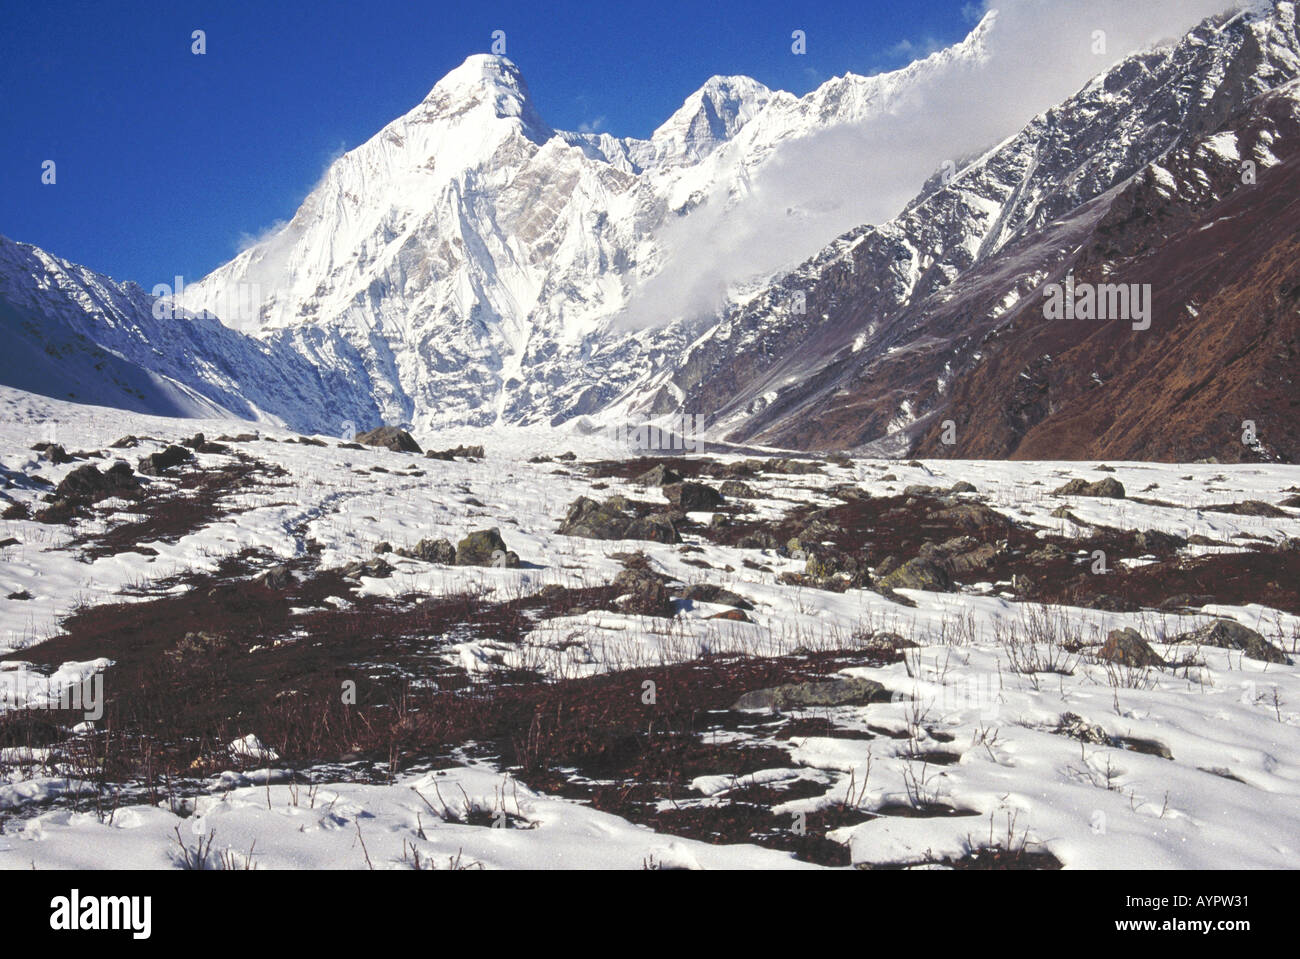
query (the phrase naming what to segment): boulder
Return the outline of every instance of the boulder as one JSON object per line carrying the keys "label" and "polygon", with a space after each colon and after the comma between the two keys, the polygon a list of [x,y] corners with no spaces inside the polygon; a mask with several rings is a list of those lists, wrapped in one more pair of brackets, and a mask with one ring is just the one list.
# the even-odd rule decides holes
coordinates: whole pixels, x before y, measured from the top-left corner
{"label": "boulder", "polygon": [[1187,545],[1187,540],[1183,537],[1155,530],[1138,531],[1133,539],[1137,548],[1145,553],[1160,554],[1174,553]]}
{"label": "boulder", "polygon": [[745,482],[738,480],[727,480],[722,483],[719,490],[722,497],[745,499],[758,498],[760,494]]}
{"label": "boulder", "polygon": [[659,513],[641,517],[630,516],[625,510],[629,504],[625,498],[616,496],[600,503],[588,497],[580,497],[570,505],[558,530],[560,534],[602,540],[634,539],[673,544],[681,541],[672,518],[667,514]]}
{"label": "boulder", "polygon": [[296,580],[290,566],[285,563],[271,568],[257,577],[257,581],[268,588],[276,591],[283,590],[295,584]]}
{"label": "boulder", "polygon": [[881,585],[892,590],[903,588],[938,592],[943,591],[952,591],[953,586],[950,574],[939,564],[919,556],[908,561],[879,579]]}
{"label": "boulder", "polygon": [[363,433],[356,435],[355,440],[363,445],[383,448],[397,452],[421,453],[422,449],[408,431],[393,426],[385,425]]}
{"label": "boulder", "polygon": [[679,483],[683,481],[682,475],[661,463],[634,478],[633,482],[639,485],[659,487]]}
{"label": "boulder", "polygon": [[1111,477],[1107,477],[1101,480],[1090,483],[1083,479],[1074,479],[1053,491],[1053,495],[1071,495],[1104,498],[1125,498],[1125,489],[1120,482]]}
{"label": "boulder", "polygon": [[138,468],[141,474],[151,476],[159,476],[174,467],[193,459],[193,454],[182,446],[174,445],[169,445],[163,451],[150,454],[144,457],[139,461]]}
{"label": "boulder", "polygon": [[694,584],[682,592],[681,598],[689,601],[727,605],[742,610],[753,610],[753,604],[737,594],[724,588],[708,584]]}
{"label": "boulder", "polygon": [[673,506],[685,512],[712,510],[722,506],[725,500],[718,491],[705,484],[687,481],[663,485],[663,492]]}
{"label": "boulder", "polygon": [[1135,629],[1130,627],[1119,630],[1113,630],[1109,633],[1108,638],[1097,655],[1099,659],[1122,665],[1135,667],[1164,666],[1165,662],[1141,636]]}
{"label": "boulder", "polygon": [[92,502],[114,495],[129,495],[139,492],[141,487],[127,463],[119,461],[102,473],[95,465],[88,464],[71,471],[59,484],[55,492],[56,500]]}
{"label": "boulder", "polygon": [[39,459],[55,465],[60,465],[72,461],[72,457],[67,452],[63,446],[55,443],[40,443],[31,448],[39,453]]}
{"label": "boulder", "polygon": [[473,531],[458,543],[455,552],[455,566],[471,566],[515,568],[519,566],[519,557],[507,549],[498,528]]}
{"label": "boulder", "polygon": [[890,696],[881,683],[854,677],[837,677],[827,680],[790,684],[747,692],[736,701],[732,708],[736,710],[764,710],[773,711],[840,706],[863,706],[873,703],[888,701]]}
{"label": "boulder", "polygon": [[[413,548],[397,550],[398,555],[440,565],[451,565],[456,564],[457,550],[447,539],[432,539],[427,538],[420,540]],[[490,563],[473,565],[492,565]],[[499,547],[504,549],[504,543]]]}
{"label": "boulder", "polygon": [[1217,619],[1194,631],[1178,636],[1173,642],[1184,644],[1195,644],[1242,651],[1249,658],[1276,664],[1290,664],[1291,660],[1284,651],[1274,645],[1258,632],[1230,619]]}

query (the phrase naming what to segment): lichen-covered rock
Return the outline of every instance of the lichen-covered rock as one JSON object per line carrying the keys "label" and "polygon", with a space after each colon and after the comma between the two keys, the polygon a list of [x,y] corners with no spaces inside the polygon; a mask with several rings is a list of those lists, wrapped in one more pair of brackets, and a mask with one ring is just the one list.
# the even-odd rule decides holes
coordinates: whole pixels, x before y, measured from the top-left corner
{"label": "lichen-covered rock", "polygon": [[879,578],[880,584],[886,588],[893,590],[904,588],[936,592],[951,591],[953,587],[951,577],[941,564],[916,556]]}
{"label": "lichen-covered rock", "polygon": [[473,531],[458,543],[455,552],[455,566],[474,566],[514,568],[519,566],[519,557],[508,549],[497,528]]}
{"label": "lichen-covered rock", "polygon": [[720,485],[719,492],[723,497],[741,499],[759,498],[760,494],[748,484],[739,480],[726,480]]}
{"label": "lichen-covered rock", "polygon": [[441,565],[452,565],[456,563],[457,552],[448,539],[431,539],[427,538],[419,541],[414,547],[398,550],[398,555]]}
{"label": "lichen-covered rock", "polygon": [[668,588],[666,576],[645,569],[626,569],[615,578],[613,585],[622,591],[619,607],[625,612],[634,614],[670,618],[676,614],[676,605]]}
{"label": "lichen-covered rock", "polygon": [[839,706],[861,706],[889,700],[889,695],[880,682],[854,677],[838,677],[829,680],[790,684],[747,692],[738,699],[732,708],[738,710],[754,710],[765,709],[771,711]]}
{"label": "lichen-covered rock", "polygon": [[664,513],[654,513],[641,518],[625,512],[629,505],[625,498],[616,496],[600,503],[588,497],[580,497],[570,505],[558,530],[561,534],[602,540],[634,539],[671,544],[679,543],[681,539],[672,517]]}

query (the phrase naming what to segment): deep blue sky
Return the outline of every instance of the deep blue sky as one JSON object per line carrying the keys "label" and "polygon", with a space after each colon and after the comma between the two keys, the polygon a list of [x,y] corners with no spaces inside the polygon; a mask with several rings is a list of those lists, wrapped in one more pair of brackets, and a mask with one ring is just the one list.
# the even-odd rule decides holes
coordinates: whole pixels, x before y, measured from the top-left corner
{"label": "deep blue sky", "polygon": [[[565,129],[594,124],[616,135],[646,136],[712,74],[748,74],[771,86],[802,94],[833,75],[891,69],[964,36],[976,16],[972,0],[859,0],[813,3],[717,0],[581,3],[558,0],[470,4],[422,3],[410,0],[161,2],[3,1],[0,50],[0,233],[147,288],[178,274],[196,280],[237,253],[241,239],[290,216],[335,155],[358,145],[419,102],[439,78],[472,53],[489,52],[493,30],[507,31],[507,55],[521,67],[541,114],[552,126]],[[807,55],[792,55],[790,34],[797,28],[807,32]],[[191,32],[206,30],[207,54],[191,54]],[[42,162],[57,162],[57,184],[41,184]]]}

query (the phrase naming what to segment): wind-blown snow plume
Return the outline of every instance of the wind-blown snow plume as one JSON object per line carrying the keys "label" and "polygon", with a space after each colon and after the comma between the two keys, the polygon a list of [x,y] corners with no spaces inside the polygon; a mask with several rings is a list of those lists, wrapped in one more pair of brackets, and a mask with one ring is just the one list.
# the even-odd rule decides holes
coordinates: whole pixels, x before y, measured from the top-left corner
{"label": "wind-blown snow plume", "polygon": [[[830,81],[804,99],[833,103],[845,97],[861,97],[867,108],[804,137],[780,140],[773,155],[736,189],[732,180],[719,180],[691,214],[663,229],[658,242],[668,253],[661,269],[635,287],[622,323],[630,328],[716,313],[730,292],[798,262],[820,249],[831,238],[864,223],[879,223],[897,214],[931,175],[960,167],[962,159],[988,148],[1134,51],[1181,35],[1205,17],[1241,5],[1221,0],[1157,0],[1136,4],[1123,0],[1007,0],[988,4],[984,18],[964,41],[896,72],[867,78],[850,75]],[[789,123],[790,101],[775,99],[728,148],[738,154],[765,124]]]}

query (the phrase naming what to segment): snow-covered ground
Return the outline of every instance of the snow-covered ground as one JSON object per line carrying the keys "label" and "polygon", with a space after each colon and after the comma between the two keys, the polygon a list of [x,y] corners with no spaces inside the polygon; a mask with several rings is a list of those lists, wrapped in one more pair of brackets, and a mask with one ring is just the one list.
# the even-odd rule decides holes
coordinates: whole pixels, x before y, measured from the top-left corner
{"label": "snow-covered ground", "polygon": [[[1300,617],[1256,603],[1205,606],[1196,614],[1030,606],[996,583],[946,593],[898,590],[914,607],[862,588],[835,592],[781,583],[804,564],[775,552],[719,546],[689,533],[681,545],[582,539],[555,531],[577,496],[662,499],[662,493],[610,477],[602,490],[573,462],[527,460],[573,451],[581,461],[623,455],[608,437],[538,427],[416,436],[426,450],[482,443],[485,459],[444,461],[384,451],[286,443],[294,434],[261,428],[262,439],[230,444],[287,473],[250,486],[224,502],[229,512],[175,540],[87,561],[69,541],[108,525],[100,518],[69,527],[23,519],[1,521],[0,610],[0,679],[0,709],[43,704],[63,682],[112,667],[111,643],[85,662],[65,664],[56,683],[22,661],[22,651],[60,633],[60,622],[76,609],[148,595],[148,585],[186,571],[216,571],[222,560],[249,549],[289,561],[317,546],[322,569],[373,558],[377,543],[408,548],[424,538],[459,540],[473,530],[495,527],[523,563],[517,569],[443,566],[389,554],[392,576],[361,579],[352,596],[433,597],[480,589],[504,601],[555,584],[571,588],[606,585],[625,568],[613,554],[642,549],[655,569],[678,581],[721,586],[753,604],[746,621],[708,618],[729,607],[695,602],[669,620],[598,609],[544,620],[521,643],[449,642],[446,659],[476,673],[523,666],[561,679],[692,660],[708,652],[767,656],[846,648],[854,635],[887,630],[917,643],[900,662],[846,670],[884,685],[894,701],[816,710],[843,727],[893,731],[871,739],[795,736],[784,772],[755,773],[755,781],[813,777],[829,785],[825,795],[790,800],[774,810],[790,816],[847,800],[868,813],[900,803],[941,805],[968,815],[878,817],[830,832],[860,864],[927,863],[959,858],[973,847],[1026,844],[1074,868],[1288,867],[1300,849],[1300,671],[1222,648],[1176,646],[1168,641],[1215,617],[1234,618],[1294,655]],[[573,801],[547,797],[480,763],[405,776],[390,784],[291,785],[274,769],[213,777],[196,810],[128,804],[106,818],[52,801],[76,786],[17,748],[0,753],[0,867],[151,867],[179,865],[209,831],[213,861],[269,867],[401,867],[481,864],[486,867],[805,866],[786,853],[751,845],[717,845],[660,834]],[[973,497],[1014,519],[1071,537],[1085,529],[1051,514],[1063,505],[1083,523],[1202,537],[1225,544],[1300,539],[1300,510],[1279,518],[1205,511],[1204,506],[1253,500],[1278,505],[1300,484],[1300,468],[1272,465],[1109,463],[1115,472],[1094,473],[1095,463],[858,461],[811,474],[762,475],[745,481],[762,493],[748,519],[777,519],[798,503],[836,506],[830,487],[852,483],[873,496],[898,495],[908,484],[975,486]],[[105,449],[125,433],[143,438],[139,448],[109,451],[129,461],[200,431],[212,438],[257,431],[241,421],[168,420],[70,404],[0,388],[0,455],[11,501],[42,507],[33,474],[56,484],[86,459],[55,466],[39,460],[32,444],[54,440],[70,452]],[[1170,661],[1193,660],[1177,669],[1116,668],[1084,652],[1036,651],[1066,663],[1060,672],[1015,669],[1053,616],[1090,648],[1114,629],[1133,627]],[[1105,477],[1167,505],[1050,493],[1070,479]],[[510,813],[508,830],[443,821],[432,811],[444,799]],[[1068,712],[1112,739],[1090,744],[1056,731]],[[728,790],[725,783],[703,781],[693,802],[707,804]],[[200,467],[230,463],[226,454],[197,454]],[[1186,546],[1184,556],[1247,547]],[[946,754],[942,765],[916,759],[931,748]]]}

